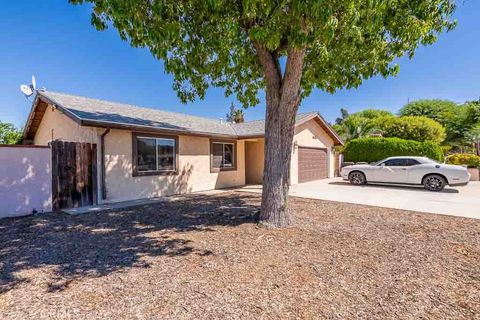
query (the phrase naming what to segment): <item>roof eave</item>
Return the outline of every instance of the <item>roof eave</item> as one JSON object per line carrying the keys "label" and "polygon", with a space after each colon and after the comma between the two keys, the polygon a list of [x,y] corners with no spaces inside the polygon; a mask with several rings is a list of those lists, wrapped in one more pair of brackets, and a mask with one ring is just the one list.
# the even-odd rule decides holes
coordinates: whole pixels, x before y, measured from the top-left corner
{"label": "roof eave", "polygon": [[30,128],[32,118],[36,108],[38,101],[38,94],[36,94],[31,106],[31,108],[25,125],[23,129],[22,136],[23,139],[26,139],[28,133]]}
{"label": "roof eave", "polygon": [[247,139],[264,138],[265,136],[265,134],[252,134],[248,135],[240,135],[236,137],[241,140],[242,139]]}
{"label": "roof eave", "polygon": [[63,112],[65,115],[77,123],[77,124],[82,125],[82,123],[83,119],[82,119],[69,110],[61,104],[54,100],[42,94],[42,92],[39,92],[39,94],[42,98],[41,99]]}
{"label": "roof eave", "polygon": [[306,122],[316,118],[322,123],[327,130],[330,136],[331,136],[335,146],[340,146],[345,145],[343,141],[338,135],[328,122],[317,112],[315,112],[315,113],[297,122],[296,122],[295,126],[298,126],[302,124],[307,123]]}
{"label": "roof eave", "polygon": [[97,120],[85,119],[81,119],[80,125],[84,126],[95,127],[108,128],[141,132],[160,133],[164,134],[187,135],[195,136],[221,138],[238,139],[237,135],[224,134],[205,132],[186,130],[181,130],[164,128],[160,128],[149,126],[138,125],[119,123]]}
{"label": "roof eave", "polygon": [[[34,116],[37,111],[38,106],[41,101],[45,103],[53,106],[61,111],[68,117],[74,121],[81,126],[81,119],[73,113],[63,106],[50,98],[44,95],[43,95],[42,91],[36,91],[35,99],[34,100],[25,126],[22,133],[23,139],[27,140],[27,136],[28,137],[31,130],[32,121]],[[43,119],[43,114],[42,117]]]}

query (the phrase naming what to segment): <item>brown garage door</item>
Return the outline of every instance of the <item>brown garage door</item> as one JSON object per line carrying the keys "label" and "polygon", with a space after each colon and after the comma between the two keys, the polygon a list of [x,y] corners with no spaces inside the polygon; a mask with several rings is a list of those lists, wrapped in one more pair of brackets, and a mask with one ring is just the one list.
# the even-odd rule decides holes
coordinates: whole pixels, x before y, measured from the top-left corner
{"label": "brown garage door", "polygon": [[328,149],[299,147],[298,150],[298,181],[299,183],[316,180],[327,178],[328,167],[327,156],[327,150]]}

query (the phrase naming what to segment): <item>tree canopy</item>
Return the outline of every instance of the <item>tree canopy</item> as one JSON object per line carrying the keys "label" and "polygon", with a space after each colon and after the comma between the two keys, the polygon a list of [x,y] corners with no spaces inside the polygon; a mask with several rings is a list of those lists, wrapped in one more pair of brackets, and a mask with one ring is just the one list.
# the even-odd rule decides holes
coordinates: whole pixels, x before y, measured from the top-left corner
{"label": "tree canopy", "polygon": [[454,102],[448,100],[434,99],[422,99],[420,100],[414,101],[407,104],[400,109],[399,114],[401,116],[424,116],[437,121],[446,127],[447,124],[454,115],[458,105]]}
{"label": "tree canopy", "polygon": [[445,143],[454,146],[463,146],[468,138],[469,132],[475,127],[480,125],[480,103],[477,101],[470,101],[463,104],[458,104],[448,100],[432,99],[424,99],[422,100],[414,101],[406,105],[400,110],[399,114],[403,116],[424,116],[437,121],[443,125],[446,129],[446,136]]}
{"label": "tree canopy", "polygon": [[476,153],[476,154],[480,156],[480,123],[479,123],[465,132],[465,140],[466,144],[472,144]]}
{"label": "tree canopy", "polygon": [[362,117],[368,119],[375,119],[381,117],[393,117],[394,115],[390,111],[378,109],[366,109],[355,113],[356,116]]}
{"label": "tree canopy", "polygon": [[339,125],[343,123],[343,122],[349,115],[348,109],[342,108],[340,110],[340,117],[336,118],[335,123],[335,124]]}
{"label": "tree canopy", "polygon": [[0,144],[16,144],[20,142],[22,138],[22,132],[19,130],[15,128],[13,124],[9,123],[1,122],[0,120]]}
{"label": "tree canopy", "polygon": [[230,107],[229,113],[227,113],[226,118],[228,122],[237,123],[241,123],[245,121],[244,110],[242,109],[237,109],[233,103],[232,103]]}
{"label": "tree canopy", "polygon": [[227,95],[235,93],[244,106],[256,105],[259,101],[256,93],[266,85],[261,64],[261,55],[268,53],[265,59],[273,59],[278,66],[280,57],[289,55],[289,49],[304,48],[303,74],[301,80],[301,89],[304,96],[309,94],[314,87],[331,93],[340,88],[350,88],[359,86],[363,79],[379,74],[385,77],[398,73],[398,66],[393,63],[394,59],[405,54],[412,57],[417,46],[435,43],[439,33],[453,28],[456,22],[449,19],[455,8],[455,0],[427,0],[409,1],[401,0],[379,1],[335,0],[328,1],[306,0],[167,0],[163,1],[89,0],[69,0],[76,5],[89,1],[93,6],[91,22],[99,31],[111,26],[117,29],[121,37],[135,47],[146,47],[156,58],[164,61],[165,70],[174,76],[174,87],[182,101],[193,100],[198,97],[203,98],[209,86],[224,87]]}

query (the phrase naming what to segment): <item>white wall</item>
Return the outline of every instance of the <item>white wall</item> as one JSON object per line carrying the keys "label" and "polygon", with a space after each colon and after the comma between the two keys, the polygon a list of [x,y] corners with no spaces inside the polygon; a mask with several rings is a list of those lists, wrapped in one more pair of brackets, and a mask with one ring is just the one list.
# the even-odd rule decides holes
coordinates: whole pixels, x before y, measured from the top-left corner
{"label": "white wall", "polygon": [[51,202],[52,198],[51,187],[51,157],[50,148],[46,147],[8,146],[0,146],[0,218],[6,217],[26,215],[30,214],[35,210],[39,212],[51,211]]}

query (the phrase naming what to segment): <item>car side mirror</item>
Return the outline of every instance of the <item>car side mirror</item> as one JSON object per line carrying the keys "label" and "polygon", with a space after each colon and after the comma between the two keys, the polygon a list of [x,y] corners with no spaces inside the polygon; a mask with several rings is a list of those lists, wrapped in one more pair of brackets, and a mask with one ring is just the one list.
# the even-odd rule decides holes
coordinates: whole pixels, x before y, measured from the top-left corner
{"label": "car side mirror", "polygon": [[384,168],[385,167],[385,163],[383,163],[379,165],[381,166],[379,167]]}

